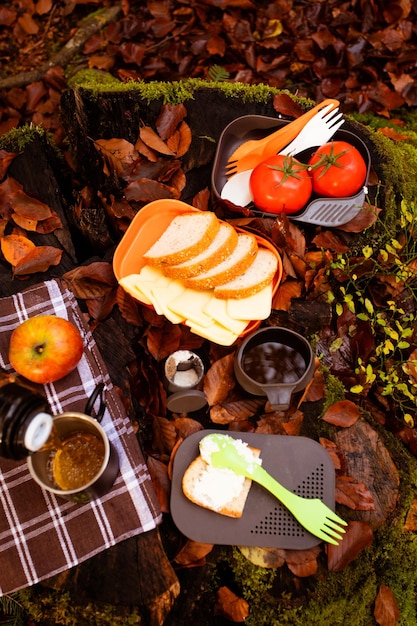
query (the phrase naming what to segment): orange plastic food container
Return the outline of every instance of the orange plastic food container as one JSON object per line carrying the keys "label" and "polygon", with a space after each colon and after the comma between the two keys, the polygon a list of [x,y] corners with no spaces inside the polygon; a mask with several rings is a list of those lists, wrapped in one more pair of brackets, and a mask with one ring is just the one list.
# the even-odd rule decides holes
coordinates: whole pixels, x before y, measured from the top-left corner
{"label": "orange plastic food container", "polygon": [[[116,249],[113,258],[113,270],[118,281],[132,274],[138,274],[146,262],[143,255],[158,239],[166,229],[174,218],[180,214],[199,210],[180,200],[168,199],[161,199],[149,203],[140,210],[133,219]],[[282,274],[282,262],[278,251],[272,243],[262,237],[255,235],[259,245],[272,251],[276,256],[278,263],[278,268],[273,281],[273,295],[275,294],[280,282]],[[260,320],[252,320],[241,335],[245,335],[259,327]]]}

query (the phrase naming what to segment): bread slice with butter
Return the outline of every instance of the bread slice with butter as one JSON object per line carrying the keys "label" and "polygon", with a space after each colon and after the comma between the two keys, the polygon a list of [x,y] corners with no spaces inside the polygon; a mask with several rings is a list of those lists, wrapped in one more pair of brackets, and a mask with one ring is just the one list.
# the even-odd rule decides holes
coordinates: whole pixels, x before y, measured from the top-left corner
{"label": "bread slice with butter", "polygon": [[212,211],[201,211],[197,212],[184,213],[175,217],[166,229],[153,245],[143,254],[144,259],[149,263],[153,265],[158,265],[177,264],[188,260],[204,251],[211,243],[213,239],[217,234],[220,228],[220,222]]}
{"label": "bread slice with butter", "polygon": [[[230,470],[217,469],[210,465],[199,455],[193,460],[184,473],[182,481],[182,487],[184,495],[197,505],[228,517],[237,518],[242,517],[247,498],[252,484],[251,479],[239,476]],[[255,459],[259,457],[261,450],[248,446]]]}

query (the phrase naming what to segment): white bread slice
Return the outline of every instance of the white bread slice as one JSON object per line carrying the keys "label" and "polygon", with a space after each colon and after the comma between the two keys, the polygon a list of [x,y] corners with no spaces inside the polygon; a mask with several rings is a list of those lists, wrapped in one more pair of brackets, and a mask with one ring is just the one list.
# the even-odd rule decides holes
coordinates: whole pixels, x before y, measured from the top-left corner
{"label": "white bread slice", "polygon": [[220,227],[218,233],[213,239],[210,245],[201,253],[182,263],[173,265],[167,265],[163,267],[164,274],[170,278],[179,279],[186,279],[208,270],[225,260],[232,252],[236,246],[238,241],[238,236],[236,231],[233,226],[226,222],[220,222]]}
{"label": "white bread slice", "polygon": [[214,294],[216,298],[223,299],[236,299],[245,298],[253,295],[261,291],[271,282],[278,268],[278,262],[276,257],[273,252],[265,248],[260,247],[254,261],[247,270],[232,280],[214,288]]}
{"label": "white bread slice", "polygon": [[143,255],[147,262],[154,265],[177,264],[185,261],[200,253],[208,247],[217,233],[220,227],[220,223],[215,214],[210,211],[200,211],[196,212],[184,213],[175,217],[166,229],[154,244]]}
{"label": "white bread slice", "polygon": [[[242,480],[237,481],[238,489],[238,493],[231,499],[225,502],[225,498],[222,493],[222,487],[226,488],[228,477],[224,472],[230,472],[230,470],[219,470],[208,465],[204,459],[200,455],[193,460],[184,473],[182,481],[182,488],[185,495],[189,500],[202,507],[223,515],[234,518],[238,518],[242,517],[246,501],[252,482],[249,478],[233,476]],[[212,486],[219,485],[217,496],[212,497],[212,494],[205,493],[204,489],[207,484]],[[255,457],[259,457],[260,451],[259,449],[248,446]]]}
{"label": "white bread slice", "polygon": [[249,233],[239,233],[237,245],[233,251],[224,261],[207,271],[185,280],[187,286],[193,289],[210,289],[234,279],[242,273],[251,265],[255,258],[258,250],[258,245],[255,236]]}

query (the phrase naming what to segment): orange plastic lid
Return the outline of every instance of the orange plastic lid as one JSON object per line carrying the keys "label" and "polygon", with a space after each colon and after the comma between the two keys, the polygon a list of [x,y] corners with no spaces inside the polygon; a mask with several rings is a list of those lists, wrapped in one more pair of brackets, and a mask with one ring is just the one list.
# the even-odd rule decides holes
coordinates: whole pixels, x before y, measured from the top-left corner
{"label": "orange plastic lid", "polygon": [[[149,203],[140,209],[130,224],[114,253],[113,262],[113,270],[118,281],[130,275],[139,273],[146,262],[143,256],[164,232],[174,218],[180,214],[199,210],[182,201],[173,199],[160,199]],[[278,268],[273,281],[273,296],[276,292],[282,277],[282,260],[276,247],[269,241],[255,234],[259,246],[270,249],[275,255],[278,262]],[[252,320],[241,335],[241,337],[256,329],[260,325],[260,320]],[[236,228],[239,232],[241,229]]]}

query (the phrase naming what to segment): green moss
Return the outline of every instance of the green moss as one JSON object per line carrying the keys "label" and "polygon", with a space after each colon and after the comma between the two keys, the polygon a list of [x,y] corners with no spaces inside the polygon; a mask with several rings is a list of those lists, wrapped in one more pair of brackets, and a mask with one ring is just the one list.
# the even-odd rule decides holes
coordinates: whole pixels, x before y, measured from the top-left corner
{"label": "green moss", "polygon": [[322,366],[321,369],[324,375],[326,383],[325,388],[325,397],[323,406],[322,411],[323,415],[327,409],[335,403],[345,399],[345,388],[341,380],[329,372],[328,368]]}
{"label": "green moss", "polygon": [[[221,81],[211,81],[203,79],[186,79],[182,81],[164,82],[157,81],[143,82],[130,81],[125,83],[104,72],[89,69],[80,71],[69,80],[69,87],[88,90],[94,93],[109,92],[122,92],[137,91],[144,100],[148,102],[161,98],[165,103],[176,104],[192,99],[196,91],[203,88],[207,89],[220,90],[228,97],[242,100],[244,102],[265,103],[274,95],[283,93],[291,95],[287,90],[280,90],[264,84],[250,85],[238,82],[232,83]],[[300,105],[307,107],[312,105],[310,100],[299,98]]]}
{"label": "green moss", "polygon": [[76,73],[72,78],[68,79],[68,86],[71,88],[83,88],[90,89],[95,92],[102,91],[112,91],[110,90],[121,91],[125,90],[130,83],[123,83],[109,73],[102,71],[90,69],[82,70]]}
{"label": "green moss", "polygon": [[27,124],[21,127],[12,129],[0,138],[0,149],[12,152],[20,152],[36,138],[45,138],[45,130],[37,125]]}
{"label": "green moss", "polygon": [[386,585],[394,592],[401,614],[398,626],[406,626],[417,623],[415,600],[417,577],[417,539],[413,533],[404,534],[401,522],[391,525],[386,525],[375,533],[373,545],[362,552],[347,568],[340,572],[327,572],[324,555],[320,556],[319,573],[310,581],[301,578],[301,586],[305,586],[303,597],[290,590],[291,575],[280,570],[287,568],[269,569],[258,567],[247,561],[241,553],[235,549],[230,564],[233,570],[238,591],[250,604],[250,614],[245,623],[249,626],[303,626],[308,623],[317,626],[338,626],[352,623],[356,626],[371,626],[375,624],[373,616],[375,602],[381,583]]}
{"label": "green moss", "polygon": [[67,592],[51,590],[37,586],[19,592],[15,595],[20,603],[35,622],[47,626],[84,626],[118,626],[130,626],[143,624],[141,617],[135,608],[129,607],[118,607],[106,604],[99,604],[89,603],[85,605],[79,605],[73,597]]}

